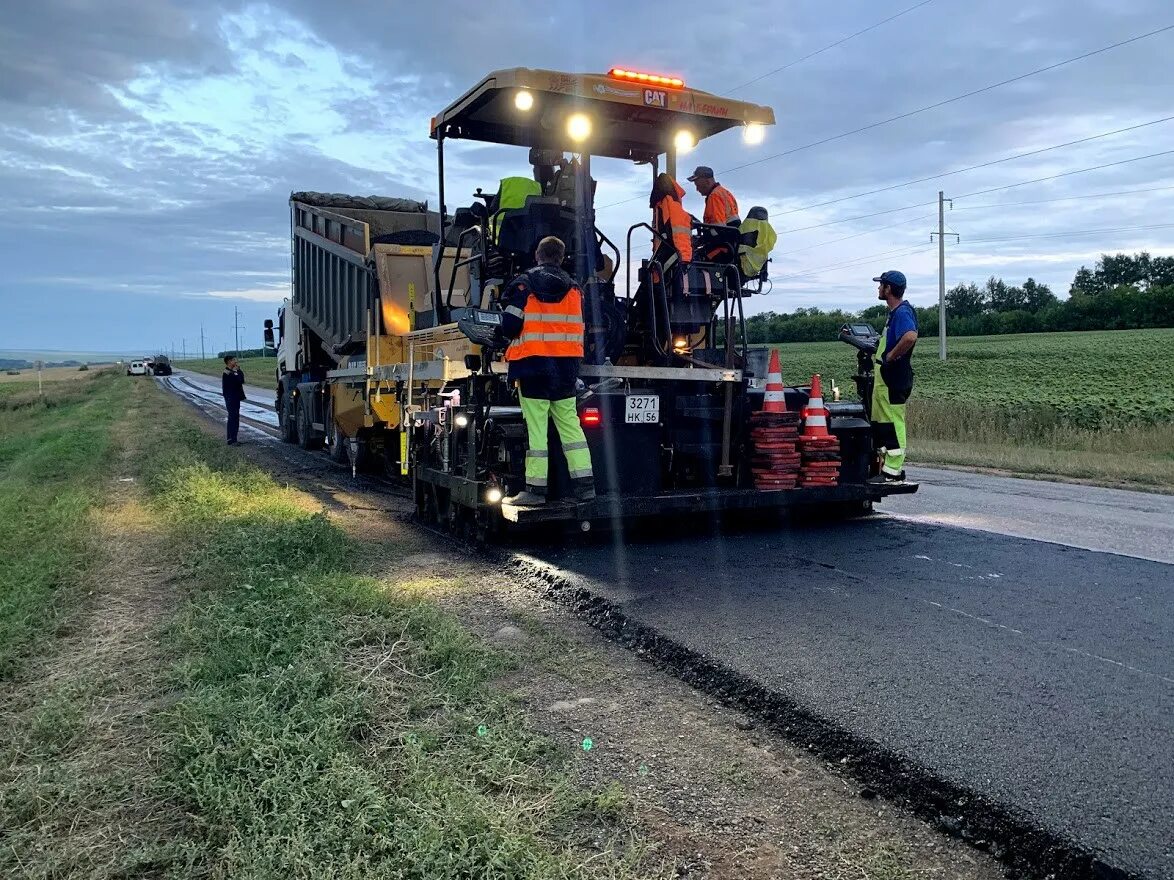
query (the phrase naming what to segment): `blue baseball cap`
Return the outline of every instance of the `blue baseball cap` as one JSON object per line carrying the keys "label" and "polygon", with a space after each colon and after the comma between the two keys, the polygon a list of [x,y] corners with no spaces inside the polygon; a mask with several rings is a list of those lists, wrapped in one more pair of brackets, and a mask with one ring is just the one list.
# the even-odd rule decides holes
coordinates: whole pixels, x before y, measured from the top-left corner
{"label": "blue baseball cap", "polygon": [[901,271],[891,270],[883,273],[879,276],[872,279],[874,281],[888,284],[895,287],[899,287],[903,288],[907,286],[906,276]]}

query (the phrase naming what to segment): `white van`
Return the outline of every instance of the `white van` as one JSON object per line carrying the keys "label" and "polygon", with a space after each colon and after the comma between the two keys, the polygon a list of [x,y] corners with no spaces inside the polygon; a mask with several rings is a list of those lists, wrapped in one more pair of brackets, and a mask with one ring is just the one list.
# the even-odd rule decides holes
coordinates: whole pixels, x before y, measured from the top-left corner
{"label": "white van", "polygon": [[134,360],[129,363],[126,374],[128,376],[132,376],[147,375],[148,371],[144,362],[140,360]]}

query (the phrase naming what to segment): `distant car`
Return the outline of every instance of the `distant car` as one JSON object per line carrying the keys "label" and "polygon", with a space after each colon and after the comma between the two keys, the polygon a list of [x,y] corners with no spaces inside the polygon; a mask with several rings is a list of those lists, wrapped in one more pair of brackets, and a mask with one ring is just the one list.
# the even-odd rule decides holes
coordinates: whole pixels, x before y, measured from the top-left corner
{"label": "distant car", "polygon": [[134,360],[129,363],[126,373],[127,376],[144,376],[148,375],[147,367],[144,361],[138,360]]}
{"label": "distant car", "polygon": [[152,370],[155,376],[168,376],[172,375],[172,367],[168,358],[162,355],[158,355],[153,359],[152,366]]}

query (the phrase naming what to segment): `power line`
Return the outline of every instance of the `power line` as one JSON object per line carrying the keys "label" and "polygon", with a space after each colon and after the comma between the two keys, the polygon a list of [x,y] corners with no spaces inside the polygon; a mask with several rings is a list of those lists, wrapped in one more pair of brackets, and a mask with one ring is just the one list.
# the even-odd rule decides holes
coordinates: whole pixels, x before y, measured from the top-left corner
{"label": "power line", "polygon": [[971,97],[1095,56],[1173,29],[1174,23],[1155,30],[1058,62],[938,102],[845,132],[724,170],[720,173],[725,174],[740,170],[866,131]]}
{"label": "power line", "polygon": [[1081,230],[1053,233],[1032,234],[1017,236],[1001,237],[967,240],[967,244],[974,244],[1004,242],[1011,242],[1023,240],[1061,238],[1091,235],[1099,235],[1123,232],[1144,231],[1174,228],[1174,223],[1170,224],[1143,225],[1096,229]]}
{"label": "power line", "polygon": [[1159,119],[1062,143],[1017,154],[953,170],[894,184],[876,189],[784,211],[781,215],[800,212],[889,191],[920,183],[939,179],[1064,148],[1174,120],[1174,114]]}
{"label": "power line", "polygon": [[835,239],[824,241],[793,250],[773,255],[781,257],[852,239],[916,222],[932,217],[932,214],[906,220],[880,227],[874,227],[861,232]]}
{"label": "power line", "polygon": [[772,281],[779,282],[821,273],[825,271],[857,265],[881,258],[904,255],[929,250],[925,245],[919,245],[913,248],[906,248],[859,257],[845,263],[840,263],[816,268],[800,274],[788,275],[771,279]]}
{"label": "power line", "polygon": [[957,211],[969,211],[1008,207],[1026,206],[1092,199],[1107,198],[1128,195],[1174,190],[1174,186],[1158,187],[1128,190],[1105,193],[1088,194],[1049,199],[1004,203],[997,203],[985,205],[965,206],[953,209]]}
{"label": "power line", "polygon": [[[1174,150],[1170,150],[1131,158],[1075,170],[998,187],[986,189],[952,197],[955,200],[1011,189],[1030,184],[1049,181],[1069,176],[1128,164],[1139,161],[1174,154]],[[936,204],[936,200],[932,202],[918,203],[896,208],[801,227],[778,231],[779,235],[826,227],[914,209]],[[955,208],[960,211],[966,208]]]}
{"label": "power line", "polygon": [[804,56],[794,60],[734,87],[727,91],[733,92],[808,60],[909,13],[929,4],[932,0],[922,0],[922,1],[895,14],[838,40]]}
{"label": "power line", "polygon": [[905,211],[936,204],[936,200],[929,202],[919,203],[898,208],[884,210],[863,215],[837,220],[795,228],[783,230],[776,230],[778,235],[811,230],[844,223]]}
{"label": "power line", "polygon": [[1174,149],[1160,152],[1076,170],[1061,173],[1003,186],[990,188],[953,197],[955,200],[1007,190],[1034,183],[1045,182],[1087,172],[1123,165],[1142,160],[1169,155],[1174,155]]}
{"label": "power line", "polygon": [[[728,174],[829,143],[901,120],[1023,80],[1142,40],[1174,29],[1172,24],[1070,58],[928,105],[844,132],[723,170],[719,174]],[[603,206],[601,210],[638,200],[640,195],[625,200]]]}

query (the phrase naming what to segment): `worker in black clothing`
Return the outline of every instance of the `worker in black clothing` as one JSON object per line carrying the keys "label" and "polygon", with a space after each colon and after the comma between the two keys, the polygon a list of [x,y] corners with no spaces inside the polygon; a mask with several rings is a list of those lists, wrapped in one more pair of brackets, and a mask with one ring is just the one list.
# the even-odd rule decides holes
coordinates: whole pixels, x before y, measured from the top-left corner
{"label": "worker in black clothing", "polygon": [[224,358],[225,368],[222,377],[222,391],[227,412],[227,445],[237,445],[241,402],[247,399],[244,390],[244,377],[236,357],[229,355]]}

